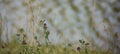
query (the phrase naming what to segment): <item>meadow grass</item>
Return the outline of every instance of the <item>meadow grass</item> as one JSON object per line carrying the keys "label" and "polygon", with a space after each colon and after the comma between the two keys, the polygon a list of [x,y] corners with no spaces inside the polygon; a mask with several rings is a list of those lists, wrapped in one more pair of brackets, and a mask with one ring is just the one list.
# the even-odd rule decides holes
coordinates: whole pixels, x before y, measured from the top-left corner
{"label": "meadow grass", "polygon": [[45,33],[41,36],[44,36],[45,40],[45,44],[41,44],[39,40],[38,41],[38,36],[34,36],[34,41],[28,42],[27,39],[28,37],[26,33],[23,28],[18,29],[17,34],[16,33],[14,37],[13,35],[13,39],[10,43],[9,41],[5,43],[4,44],[1,40],[0,45],[0,54],[113,54],[112,51],[106,51],[94,50],[90,50],[89,44],[91,44],[83,40],[79,40],[79,42],[81,45],[82,46],[78,46],[75,48],[72,47],[72,44],[67,44],[67,46],[63,44],[58,45],[54,45],[50,42],[48,37],[50,33],[50,31],[48,31],[46,23],[43,22],[45,21],[40,21],[40,23],[43,28],[43,33]]}
{"label": "meadow grass", "polygon": [[50,44],[46,45],[41,45],[43,44],[35,46],[30,46],[29,44],[25,44],[21,43],[21,44],[14,41],[13,41],[10,43],[5,44],[4,42],[3,46],[1,42],[0,46],[1,44],[0,53],[1,54],[114,54],[112,52],[108,51],[103,51],[105,52],[96,50],[90,50],[88,46],[88,49],[87,46],[83,47],[79,47],[81,48],[77,47],[76,50],[72,48],[72,47],[68,45],[69,46],[64,47],[61,45],[50,45],[52,44],[48,45]]}

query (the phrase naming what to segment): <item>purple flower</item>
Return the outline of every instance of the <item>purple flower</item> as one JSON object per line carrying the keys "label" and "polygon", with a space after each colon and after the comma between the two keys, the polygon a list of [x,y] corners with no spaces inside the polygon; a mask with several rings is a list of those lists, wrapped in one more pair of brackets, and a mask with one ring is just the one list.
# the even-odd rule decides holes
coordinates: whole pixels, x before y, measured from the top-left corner
{"label": "purple flower", "polygon": [[79,52],[81,48],[79,47],[77,47],[77,49]]}
{"label": "purple flower", "polygon": [[24,45],[26,45],[27,43],[24,39],[22,43]]}
{"label": "purple flower", "polygon": [[7,44],[6,44],[2,45],[3,50],[5,48],[7,48]]}
{"label": "purple flower", "polygon": [[44,29],[47,30],[47,26],[45,22],[44,25]]}
{"label": "purple flower", "polygon": [[6,48],[3,44],[2,48]]}

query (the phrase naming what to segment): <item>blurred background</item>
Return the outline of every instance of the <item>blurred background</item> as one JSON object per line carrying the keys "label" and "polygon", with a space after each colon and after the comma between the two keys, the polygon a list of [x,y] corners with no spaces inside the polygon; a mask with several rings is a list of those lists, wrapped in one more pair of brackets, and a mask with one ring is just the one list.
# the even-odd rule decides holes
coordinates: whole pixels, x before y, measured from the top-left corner
{"label": "blurred background", "polygon": [[[49,39],[51,43],[57,45],[57,44],[68,43],[75,44],[81,39],[86,41],[90,43],[91,47],[92,47],[102,50],[114,50],[115,52],[119,52],[120,48],[120,0],[0,0],[0,36],[1,34],[0,41],[2,42],[6,42],[13,39],[11,38],[17,33],[17,29],[22,28],[23,28],[29,37],[29,41],[35,34],[37,37],[38,35],[41,42],[42,43],[44,43],[44,41],[41,34],[38,30],[43,30],[40,28],[42,27],[38,25],[38,21],[40,20],[44,20],[48,27],[48,29],[50,32]],[[34,33],[34,35],[32,34]]]}

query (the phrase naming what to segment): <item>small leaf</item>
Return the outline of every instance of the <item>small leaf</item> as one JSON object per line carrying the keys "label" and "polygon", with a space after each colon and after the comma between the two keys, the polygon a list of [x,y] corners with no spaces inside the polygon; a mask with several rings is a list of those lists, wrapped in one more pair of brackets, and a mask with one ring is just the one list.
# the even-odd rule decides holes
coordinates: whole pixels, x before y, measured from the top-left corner
{"label": "small leaf", "polygon": [[80,43],[82,43],[82,40],[79,40]]}
{"label": "small leaf", "polygon": [[73,45],[69,44],[67,45],[71,47]]}
{"label": "small leaf", "polygon": [[37,36],[33,37],[36,39],[37,39]]}
{"label": "small leaf", "polygon": [[89,45],[89,43],[84,44],[87,45]]}
{"label": "small leaf", "polygon": [[24,29],[22,28],[18,30],[22,33],[24,32]]}
{"label": "small leaf", "polygon": [[20,36],[20,34],[16,34],[16,36]]}
{"label": "small leaf", "polygon": [[82,41],[83,45],[85,42],[86,41]]}

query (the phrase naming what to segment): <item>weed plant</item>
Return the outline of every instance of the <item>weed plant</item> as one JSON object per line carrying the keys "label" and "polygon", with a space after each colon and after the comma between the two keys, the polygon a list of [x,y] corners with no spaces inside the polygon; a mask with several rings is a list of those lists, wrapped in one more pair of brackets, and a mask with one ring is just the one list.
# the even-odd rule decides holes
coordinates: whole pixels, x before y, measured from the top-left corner
{"label": "weed plant", "polygon": [[83,40],[79,40],[79,42],[81,45],[82,46],[78,46],[78,47],[74,49],[72,48],[72,44],[69,44],[65,47],[62,46],[64,45],[52,45],[51,42],[50,42],[48,37],[50,33],[50,31],[48,31],[46,23],[45,24],[43,20],[42,19],[39,23],[43,28],[44,36],[45,40],[45,44],[41,44],[39,40],[38,41],[38,36],[34,36],[35,43],[31,43],[34,41],[29,42],[27,39],[28,39],[28,36],[24,30],[25,29],[19,28],[21,29],[18,29],[17,33],[14,37],[14,38],[11,42],[7,43],[2,43],[1,41],[0,46],[1,46],[0,50],[0,54],[113,54],[111,51],[105,52],[94,50],[90,50],[89,45],[89,43]]}

